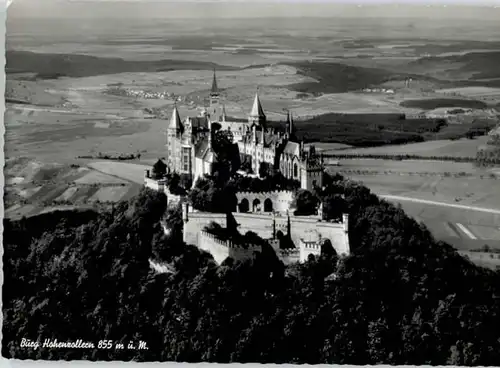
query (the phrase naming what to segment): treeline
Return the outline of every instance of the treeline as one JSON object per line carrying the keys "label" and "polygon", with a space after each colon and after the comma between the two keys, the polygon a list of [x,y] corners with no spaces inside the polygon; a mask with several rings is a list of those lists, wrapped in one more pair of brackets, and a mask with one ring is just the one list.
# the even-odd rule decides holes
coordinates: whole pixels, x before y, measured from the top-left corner
{"label": "treeline", "polygon": [[460,98],[433,98],[431,99],[424,99],[406,100],[401,102],[400,105],[401,106],[409,108],[416,108],[426,110],[433,110],[439,108],[450,108],[454,107],[459,108],[484,109],[488,107],[488,105],[482,101]]}
{"label": "treeline", "polygon": [[[366,188],[353,182],[334,179],[329,182],[327,195],[341,195],[350,214],[351,256],[340,259],[333,253],[311,258],[305,263],[285,267],[273,254],[264,252],[245,262],[226,261],[218,268],[209,255],[182,243],[182,221],[179,207],[165,212],[167,204],[163,194],[145,190],[137,197],[98,214],[96,218],[69,225],[61,223],[60,215],[41,227],[36,221],[4,222],[3,357],[20,359],[62,359],[209,362],[227,363],[231,362],[329,364],[498,365],[500,361],[500,281],[499,273],[478,267],[463,258],[448,245],[435,240],[427,229],[410,218],[399,208],[379,199]],[[19,336],[32,339],[53,338],[63,341],[108,339],[114,342],[145,341],[149,350],[20,348]],[[152,254],[159,255],[176,270],[176,274],[154,274],[147,261]],[[158,223],[164,215],[171,230],[166,236]]]}
{"label": "treeline", "polygon": [[[382,114],[357,114],[327,113],[304,120],[296,120],[295,125],[297,139],[307,142],[325,142],[340,143],[358,147],[371,147],[412,143],[417,143],[430,140],[443,139],[450,139],[454,140],[464,138],[470,139],[487,134],[497,124],[495,120],[478,118],[469,123],[450,124],[443,118],[414,118],[408,119],[405,114],[390,113]],[[276,129],[282,129],[284,123],[270,122],[270,126]]]}
{"label": "treeline", "polygon": [[392,160],[401,161],[406,160],[439,161],[448,161],[462,163],[472,163],[476,162],[476,158],[472,157],[442,156],[426,156],[411,154],[323,154],[323,158],[342,159],[367,159],[388,160]]}
{"label": "treeline", "polygon": [[479,150],[476,157],[450,156],[426,156],[410,154],[323,154],[324,158],[339,159],[366,159],[389,160],[394,160],[398,161],[409,160],[434,161],[445,161],[461,163],[476,163],[480,165],[496,165],[500,164],[500,150],[497,151],[493,150]]}
{"label": "treeline", "polygon": [[96,159],[111,160],[115,160],[122,161],[140,159],[141,155],[140,153],[132,154],[108,154],[99,152],[97,155],[85,155],[77,156],[78,159]]}

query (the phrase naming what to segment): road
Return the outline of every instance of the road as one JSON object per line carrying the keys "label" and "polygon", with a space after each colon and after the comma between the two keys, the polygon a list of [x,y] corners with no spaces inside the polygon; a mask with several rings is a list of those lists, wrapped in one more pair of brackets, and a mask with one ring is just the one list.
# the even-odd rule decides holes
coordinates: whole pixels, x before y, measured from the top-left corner
{"label": "road", "polygon": [[493,214],[500,214],[500,209],[492,209],[479,207],[462,205],[449,203],[439,202],[419,199],[407,197],[390,195],[382,195],[378,194],[378,196],[389,200],[400,201],[406,201],[418,203],[449,207],[460,209],[476,211],[488,213]]}
{"label": "road", "polygon": [[487,244],[491,246],[500,248],[500,209],[488,208],[441,202],[394,195],[378,194],[378,196],[392,202],[400,203],[405,212],[419,222],[424,223],[437,239],[448,242],[459,249],[465,250],[474,248],[478,248]]}

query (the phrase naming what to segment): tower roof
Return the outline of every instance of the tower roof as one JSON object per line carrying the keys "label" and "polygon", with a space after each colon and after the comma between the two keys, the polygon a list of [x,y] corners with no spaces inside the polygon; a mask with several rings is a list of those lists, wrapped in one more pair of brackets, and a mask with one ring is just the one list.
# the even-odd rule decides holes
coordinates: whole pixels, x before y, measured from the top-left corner
{"label": "tower roof", "polygon": [[216,73],[214,68],[213,77],[211,92],[213,94],[218,94],[219,92],[218,86],[217,84]]}
{"label": "tower roof", "polygon": [[182,133],[184,128],[182,122],[176,105],[174,105],[174,110],[173,108],[171,119],[170,117],[169,129],[171,129],[180,130]]}
{"label": "tower roof", "polygon": [[250,117],[259,118],[265,118],[265,115],[259,98],[258,93],[256,93],[253,104],[250,114]]}

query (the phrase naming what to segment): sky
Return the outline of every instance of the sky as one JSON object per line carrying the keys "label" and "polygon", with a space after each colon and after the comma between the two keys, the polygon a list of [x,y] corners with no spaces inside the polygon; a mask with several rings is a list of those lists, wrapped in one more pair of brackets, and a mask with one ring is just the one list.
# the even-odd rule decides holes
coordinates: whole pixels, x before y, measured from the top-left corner
{"label": "sky", "polygon": [[244,18],[287,17],[372,17],[395,17],[430,18],[494,20],[500,21],[500,0],[399,0],[397,4],[392,0],[250,0],[200,0],[194,1],[184,0],[180,1],[168,0],[14,0],[8,11],[8,17],[17,18],[115,18],[129,19],[134,18],[206,18],[207,14],[212,18]]}

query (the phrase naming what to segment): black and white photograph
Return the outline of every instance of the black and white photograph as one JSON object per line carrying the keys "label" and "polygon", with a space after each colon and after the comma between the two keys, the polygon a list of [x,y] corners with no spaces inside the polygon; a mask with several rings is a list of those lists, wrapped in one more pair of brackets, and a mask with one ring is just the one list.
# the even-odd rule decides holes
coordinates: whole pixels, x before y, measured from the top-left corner
{"label": "black and white photograph", "polygon": [[2,319],[2,358],[19,360],[214,363],[500,366],[500,2],[405,1],[265,0],[15,0],[7,7],[5,43],[4,185]]}

